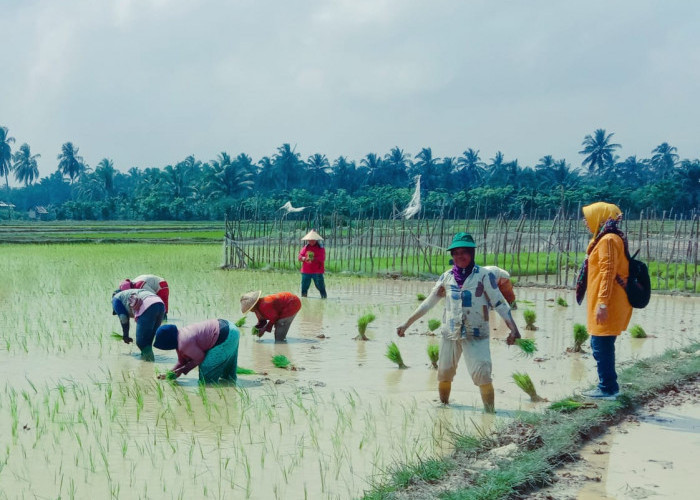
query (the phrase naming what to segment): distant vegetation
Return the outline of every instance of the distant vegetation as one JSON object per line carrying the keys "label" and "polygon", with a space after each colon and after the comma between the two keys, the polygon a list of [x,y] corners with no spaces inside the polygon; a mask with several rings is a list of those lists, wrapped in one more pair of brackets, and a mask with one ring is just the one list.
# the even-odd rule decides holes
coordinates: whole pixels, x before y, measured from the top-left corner
{"label": "distant vegetation", "polygon": [[[582,169],[565,160],[545,155],[534,165],[524,165],[498,151],[491,159],[482,159],[479,151],[468,147],[460,157],[437,158],[428,146],[413,156],[397,146],[384,155],[370,153],[357,161],[341,156],[333,160],[318,152],[305,158],[287,143],[280,146],[274,154],[255,161],[245,153],[232,156],[223,151],[207,162],[190,156],[175,164],[159,168],[129,168],[125,174],[108,158],[101,159],[93,169],[79,154],[79,147],[67,141],[54,159],[53,153],[34,154],[27,142],[17,147],[7,127],[0,127],[0,178],[5,177],[5,188],[0,191],[0,201],[16,205],[12,217],[26,217],[27,210],[36,206],[47,207],[49,219],[100,220],[221,220],[224,214],[240,209],[259,218],[279,216],[279,208],[290,200],[293,206],[350,217],[362,213],[382,217],[391,216],[395,208],[405,206],[412,196],[414,175],[421,175],[425,216],[430,218],[455,210],[462,214],[478,207],[481,218],[502,214],[514,217],[537,210],[542,214],[599,200],[611,201],[629,211],[628,217],[646,209],[688,212],[698,207],[700,188],[700,159],[680,159],[676,148],[665,142],[652,149],[650,158],[619,157],[621,146],[612,142],[612,134],[600,129],[585,137],[582,144]],[[38,174],[38,160],[57,165],[54,173],[41,179]],[[25,187],[9,188],[9,179],[11,175]],[[0,218],[8,218],[9,212],[0,210]]]}

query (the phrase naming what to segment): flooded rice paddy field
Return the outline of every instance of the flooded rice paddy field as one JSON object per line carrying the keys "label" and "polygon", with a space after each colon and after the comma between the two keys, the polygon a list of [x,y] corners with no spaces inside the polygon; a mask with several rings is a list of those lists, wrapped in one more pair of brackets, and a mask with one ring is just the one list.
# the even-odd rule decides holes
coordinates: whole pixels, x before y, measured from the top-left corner
{"label": "flooded rice paddy field", "polygon": [[[253,288],[268,293],[299,290],[299,275],[270,272],[220,271],[220,246],[77,245],[0,247],[0,498],[187,498],[356,498],[394,464],[451,452],[450,432],[471,432],[512,418],[519,411],[539,411],[545,406],[531,403],[510,379],[513,371],[528,372],[541,396],[554,400],[590,386],[597,379],[591,354],[570,354],[573,322],[585,323],[584,308],[576,306],[572,291],[516,288],[520,309],[514,314],[523,335],[537,340],[538,352],[528,359],[504,343],[508,331],[497,314],[491,320],[497,416],[482,415],[479,394],[461,364],[454,386],[450,408],[438,405],[436,371],[431,369],[425,348],[439,339],[425,335],[428,320],[441,317],[439,306],[411,328],[405,339],[396,338],[395,329],[417,307],[416,293],[428,294],[433,283],[326,275],[329,300],[319,300],[313,286],[290,330],[287,344],[275,344],[270,333],[260,340],[250,334],[253,314],[242,331],[238,363],[260,374],[239,377],[239,386],[198,386],[196,370],[171,385],[154,378],[175,363],[175,353],[158,351],[155,364],[139,361],[136,349],[110,337],[121,328],[109,305],[111,293],[121,279],[148,272],[166,277],[171,287],[171,322],[179,325],[210,318],[239,319],[238,296]],[[634,313],[632,322],[643,326],[651,338],[634,340],[625,332],[617,342],[619,364],[658,354],[700,338],[698,298],[654,296],[648,308]],[[378,317],[367,329],[369,342],[354,341],[357,318],[369,311]],[[389,341],[396,341],[409,368],[401,371],[383,356]],[[522,311],[527,307],[536,310],[538,331],[525,332]],[[274,368],[271,357],[284,353],[298,369],[294,371]],[[558,297],[566,298],[568,308],[555,304]]]}

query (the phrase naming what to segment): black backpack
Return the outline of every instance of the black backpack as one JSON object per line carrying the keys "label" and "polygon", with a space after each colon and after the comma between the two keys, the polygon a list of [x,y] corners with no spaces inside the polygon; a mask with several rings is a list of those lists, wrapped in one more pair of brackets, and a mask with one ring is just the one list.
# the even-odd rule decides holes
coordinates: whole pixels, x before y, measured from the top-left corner
{"label": "black backpack", "polygon": [[649,302],[651,293],[651,286],[649,273],[647,265],[643,262],[635,258],[639,252],[639,249],[634,255],[630,256],[626,251],[629,262],[629,275],[626,283],[624,286],[630,305],[634,308],[645,308]]}

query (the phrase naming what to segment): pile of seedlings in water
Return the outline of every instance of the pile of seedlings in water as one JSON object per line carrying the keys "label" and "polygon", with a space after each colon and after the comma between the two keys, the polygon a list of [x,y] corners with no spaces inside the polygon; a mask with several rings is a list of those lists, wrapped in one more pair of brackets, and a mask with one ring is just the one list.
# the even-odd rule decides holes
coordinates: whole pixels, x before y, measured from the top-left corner
{"label": "pile of seedlings in water", "polygon": [[237,367],[236,371],[238,375],[253,375],[258,373],[255,370],[243,368],[244,367],[237,366]]}
{"label": "pile of seedlings in water", "polygon": [[570,398],[567,398],[562,400],[555,402],[549,406],[549,409],[565,413],[572,412],[579,409],[586,408],[594,408],[598,406],[592,402],[583,402],[575,400]]}
{"label": "pile of seedlings in water", "polygon": [[573,348],[566,349],[571,352],[583,352],[583,344],[588,340],[589,336],[586,326],[577,322],[573,327],[573,334],[574,344]]}
{"label": "pile of seedlings in water", "polygon": [[282,355],[276,355],[272,357],[272,362],[276,368],[288,369],[291,365],[291,362],[286,356]]}
{"label": "pile of seedlings in water", "polygon": [[527,339],[519,338],[515,340],[515,345],[521,349],[522,354],[529,357],[533,355],[537,348],[533,339]]}
{"label": "pile of seedlings in water", "polygon": [[367,341],[370,339],[366,335],[366,331],[367,327],[370,323],[376,319],[376,317],[373,313],[369,313],[360,317],[357,324],[358,330],[358,336],[355,337],[354,340],[360,340]]}
{"label": "pile of seedlings in water", "polygon": [[437,369],[439,365],[437,365],[439,358],[439,348],[438,344],[430,343],[427,347],[427,353],[431,363],[432,368]]}
{"label": "pile of seedlings in water", "polygon": [[529,395],[532,402],[540,402],[547,401],[547,399],[540,397],[537,393],[533,383],[529,375],[525,373],[516,372],[512,374],[512,377],[517,386],[527,394]]}
{"label": "pile of seedlings in water", "polygon": [[535,325],[536,318],[536,314],[534,310],[530,309],[525,309],[523,312],[523,317],[526,323],[525,329],[532,331],[537,330],[537,327]]}
{"label": "pile of seedlings in water", "polygon": [[391,341],[387,348],[386,357],[391,361],[397,364],[400,369],[407,368],[403,360],[399,349],[395,342]]}
{"label": "pile of seedlings in water", "polygon": [[645,331],[639,324],[634,324],[629,330],[631,337],[636,338],[647,338],[647,335]]}
{"label": "pile of seedlings in water", "polygon": [[441,325],[441,321],[437,319],[430,319],[428,322],[428,330],[425,335],[435,336],[435,330],[437,330]]}
{"label": "pile of seedlings in water", "polygon": [[568,307],[568,304],[566,300],[562,297],[558,297],[556,301],[556,302],[559,306]]}

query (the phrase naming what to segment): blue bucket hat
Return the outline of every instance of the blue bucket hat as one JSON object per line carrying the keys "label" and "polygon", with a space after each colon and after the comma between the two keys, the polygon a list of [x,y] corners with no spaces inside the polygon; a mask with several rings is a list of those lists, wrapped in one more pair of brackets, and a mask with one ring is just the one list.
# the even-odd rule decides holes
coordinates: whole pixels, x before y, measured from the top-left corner
{"label": "blue bucket hat", "polygon": [[178,348],[178,330],[176,326],[172,324],[166,324],[168,325],[163,325],[158,328],[155,335],[154,346],[155,347],[162,350],[170,350]]}
{"label": "blue bucket hat", "polygon": [[447,250],[450,251],[457,248],[476,248],[476,245],[472,236],[468,233],[464,232],[460,232],[455,235],[451,244]]}

